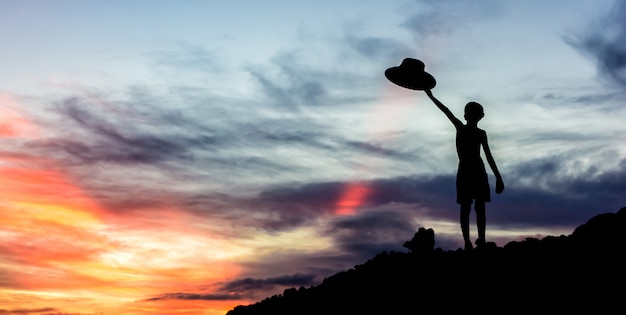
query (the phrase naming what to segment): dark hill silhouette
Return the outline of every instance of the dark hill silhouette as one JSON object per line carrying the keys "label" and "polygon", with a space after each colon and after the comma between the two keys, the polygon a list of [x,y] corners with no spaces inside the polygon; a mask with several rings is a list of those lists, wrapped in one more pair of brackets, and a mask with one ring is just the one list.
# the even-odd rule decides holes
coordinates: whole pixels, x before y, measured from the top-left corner
{"label": "dark hill silhouette", "polygon": [[451,314],[456,311],[496,314],[534,314],[554,312],[561,314],[570,312],[621,313],[624,308],[623,299],[626,292],[626,206],[615,213],[607,213],[596,215],[578,227],[568,236],[548,236],[541,239],[532,238],[508,243],[501,248],[490,242],[473,250],[443,250],[434,248],[434,230],[421,227],[412,239],[404,244],[408,252],[382,252],[363,264],[326,278],[317,286],[286,289],[283,294],[270,297],[250,305],[240,305],[229,311],[226,315],[339,314]]}

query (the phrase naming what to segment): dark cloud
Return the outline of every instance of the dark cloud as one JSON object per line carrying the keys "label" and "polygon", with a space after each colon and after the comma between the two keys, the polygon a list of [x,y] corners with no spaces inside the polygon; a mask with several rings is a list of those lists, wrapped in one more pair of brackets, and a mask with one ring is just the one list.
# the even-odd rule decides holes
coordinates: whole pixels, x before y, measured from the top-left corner
{"label": "dark cloud", "polygon": [[[502,226],[516,226],[531,227],[535,226],[572,227],[600,211],[609,211],[623,206],[626,201],[623,197],[626,186],[626,162],[621,162],[617,169],[582,168],[573,174],[568,160],[559,156],[555,156],[523,163],[510,167],[510,171],[503,174],[507,188],[502,195],[492,194],[493,203],[489,204],[489,223]],[[359,182],[370,191],[363,199],[360,208],[365,209],[395,203],[414,205],[434,209],[428,215],[448,221],[457,221],[457,206],[455,202],[455,175],[440,175],[431,177],[409,176]],[[300,209],[300,214],[310,211],[319,211],[318,215],[329,213],[335,208],[349,182],[327,182],[306,184],[298,187],[277,187],[259,194],[259,200],[271,200],[278,209]],[[402,223],[403,217],[383,217],[376,221],[383,225],[390,222],[397,223],[403,230],[408,227]],[[283,216],[282,220],[291,221],[280,224],[272,224],[273,229],[279,226],[292,226],[303,222],[291,216]],[[356,218],[367,226],[368,220],[375,217]]]}
{"label": "dark cloud", "polygon": [[225,139],[219,139],[209,127],[202,126],[179,114],[158,110],[154,108],[133,108],[123,104],[111,104],[115,109],[107,112],[97,111],[98,107],[88,99],[72,97],[61,101],[57,103],[57,113],[61,115],[61,130],[68,130],[65,134],[57,138],[50,138],[37,144],[48,149],[55,149],[71,157],[73,163],[84,164],[90,164],[102,162],[121,165],[148,164],[158,164],[174,160],[191,160],[195,149],[209,150],[220,144]]}
{"label": "dark cloud", "polygon": [[39,308],[37,309],[14,309],[12,310],[0,309],[0,314],[13,315],[27,315],[46,312],[53,312],[57,310],[53,308]]}
{"label": "dark cloud", "polygon": [[393,250],[400,251],[404,249],[400,245],[411,238],[417,229],[412,222],[413,217],[418,213],[413,207],[409,207],[400,211],[391,211],[386,209],[382,209],[378,211],[366,211],[353,216],[341,217],[334,221],[325,234],[330,235],[334,238],[335,242],[339,249],[359,258],[366,259],[374,256],[380,252]]}
{"label": "dark cloud", "polygon": [[561,95],[553,93],[549,93],[542,96],[543,100],[551,101],[549,106],[553,106],[561,104],[566,104],[569,106],[576,104],[586,105],[593,104],[602,104],[615,101],[619,98],[620,95],[616,93],[600,93],[594,94],[572,95],[570,93],[566,95]]}
{"label": "dark cloud", "polygon": [[[270,219],[257,221],[258,226],[270,230],[283,230],[306,224],[316,218],[333,213],[338,209],[338,204],[346,191],[355,184],[368,192],[364,194],[358,209],[364,209],[373,208],[394,203],[414,205],[426,205],[439,209],[445,209],[447,202],[454,193],[454,177],[450,176],[419,177],[414,176],[353,182],[326,182],[305,184],[300,186],[277,186],[262,192],[250,204],[257,204],[257,209],[265,209],[271,212]],[[453,215],[454,211],[440,211],[441,215]],[[389,221],[382,219],[381,225]],[[367,221],[369,217],[359,218]]]}
{"label": "dark cloud", "polygon": [[566,39],[567,43],[589,55],[597,62],[601,74],[609,78],[614,82],[626,88],[626,25],[624,22],[626,19],[626,4],[622,1],[616,1],[616,3],[607,15],[600,20],[586,27],[582,33]]}
{"label": "dark cloud", "polygon": [[169,135],[144,133],[138,132],[133,133],[133,126],[126,126],[109,122],[81,108],[90,104],[82,104],[76,99],[68,99],[61,104],[60,112],[71,119],[80,126],[82,130],[90,133],[95,137],[91,139],[97,144],[90,146],[75,140],[58,140],[58,142],[69,154],[79,158],[83,162],[89,163],[104,162],[115,164],[138,164],[145,163],[149,164],[174,159],[191,159],[188,149],[198,146],[213,146],[217,140],[213,137],[204,135],[200,132],[193,133],[186,135]]}
{"label": "dark cloud", "polygon": [[[232,192],[246,185],[256,185],[268,181],[276,181],[283,176],[294,178],[307,174],[314,168],[306,161],[319,157],[334,163],[334,167],[352,167],[360,162],[363,157],[401,161],[411,161],[413,154],[360,139],[341,136],[332,120],[301,115],[266,114],[262,111],[254,113],[249,105],[223,99],[225,105],[200,106],[204,99],[192,91],[181,92],[179,102],[189,105],[189,110],[183,111],[172,105],[170,99],[161,97],[153,89],[135,87],[128,92],[122,100],[100,93],[70,97],[54,102],[51,108],[57,116],[47,118],[42,124],[51,127],[50,137],[24,143],[30,152],[56,158],[90,194],[114,210],[154,206],[166,190],[169,195],[179,195],[175,200],[184,203],[198,203],[192,199],[198,196],[207,202],[208,191],[185,191],[179,183],[219,183]],[[294,159],[291,154],[296,150],[305,159]],[[248,115],[241,115],[240,110],[248,107]]]}
{"label": "dark cloud", "polygon": [[277,106],[287,109],[296,110],[299,106],[306,105],[318,105],[321,99],[326,92],[320,82],[313,81],[305,78],[299,78],[294,82],[290,82],[283,86],[267,73],[264,71],[251,68],[249,72],[257,81],[260,85],[264,94]]}
{"label": "dark cloud", "polygon": [[[186,113],[165,106],[156,99],[152,105],[147,105],[135,95],[131,95],[127,102],[115,102],[104,98],[112,109],[103,110],[87,98],[71,97],[56,103],[56,112],[61,115],[57,125],[61,125],[62,135],[30,144],[43,148],[62,153],[69,157],[72,164],[86,164],[103,163],[123,165],[157,165],[163,168],[168,162],[198,165],[232,164],[236,167],[250,165],[252,169],[276,168],[282,171],[286,161],[279,163],[257,155],[267,150],[270,156],[273,147],[286,147],[312,150],[311,154],[343,152],[374,154],[391,158],[408,159],[410,155],[372,143],[343,137],[334,132],[335,128],[324,121],[317,121],[305,116],[275,118],[260,116],[237,117],[236,113],[222,112],[220,107],[216,108],[216,112]],[[221,115],[221,119],[215,120],[215,114]]]}
{"label": "dark cloud", "polygon": [[456,0],[430,1],[425,0],[416,0],[414,9],[407,12],[413,12],[400,25],[421,36],[439,36],[449,34],[467,25],[475,19],[494,16],[494,12],[498,10],[498,2],[490,1],[471,2]]}
{"label": "dark cloud", "polygon": [[343,142],[341,147],[349,151],[366,154],[369,156],[376,155],[388,158],[399,160],[405,160],[409,161],[413,160],[417,157],[413,154],[393,149],[386,148],[379,145],[370,142],[362,141],[346,140],[348,141]]}
{"label": "dark cloud", "polygon": [[[333,246],[325,250],[318,250],[314,252],[302,251],[294,251],[273,253],[242,264],[258,273],[274,273],[278,270],[292,270],[296,272],[305,272],[307,282],[294,283],[291,287],[305,286],[309,284],[314,285],[320,283],[323,278],[346,269],[363,262],[384,251],[407,251],[401,246],[404,242],[411,239],[419,226],[419,221],[414,219],[424,213],[423,209],[418,209],[410,205],[394,204],[386,207],[366,209],[349,216],[340,216],[329,218],[328,224],[321,229],[320,234],[332,239]],[[246,293],[253,295],[267,288],[268,292],[272,289],[260,284],[258,280],[248,280],[242,281],[244,285],[252,284],[251,289],[255,289]],[[445,237],[438,237],[438,243],[452,247],[453,242],[448,242]],[[313,238],[310,242],[316,242]]]}
{"label": "dark cloud", "polygon": [[[281,252],[273,252],[269,255],[257,258],[249,262],[240,262],[250,269],[262,274],[273,273],[286,270],[300,273],[305,271],[306,278],[315,282],[329,275],[353,266],[366,260],[383,251],[405,251],[402,245],[405,241],[410,240],[419,227],[422,216],[427,210],[419,208],[413,205],[393,204],[383,207],[365,209],[348,216],[332,216],[326,218],[327,224],[320,228],[319,234],[331,240],[333,245],[327,249],[317,250],[313,252],[296,250]],[[256,287],[258,280],[248,280],[244,284],[251,282]],[[438,240],[446,245],[445,237]],[[264,285],[259,285],[258,290],[265,289]],[[315,243],[316,239],[310,239],[310,243]]]}
{"label": "dark cloud", "polygon": [[[326,106],[343,107],[373,100],[377,96],[369,89],[358,89],[350,88],[356,81],[361,85],[374,84],[370,77],[359,73],[347,66],[343,69],[318,67],[315,62],[309,61],[302,55],[297,52],[287,52],[275,56],[270,65],[262,65],[248,66],[247,70],[260,86],[261,92],[267,99],[267,105],[272,105],[279,109],[297,112],[306,107],[313,107]],[[351,91],[349,95],[345,93]]]}
{"label": "dark cloud", "polygon": [[310,274],[296,273],[296,274],[265,278],[249,278],[237,279],[221,285],[218,291],[224,293],[214,293],[210,294],[198,293],[185,293],[179,292],[162,294],[158,296],[143,300],[150,302],[166,300],[219,300],[223,301],[228,300],[239,300],[243,298],[255,297],[259,293],[263,294],[278,287],[291,287],[310,286],[317,283],[315,274]]}
{"label": "dark cloud", "polygon": [[624,91],[611,91],[607,89],[602,91],[594,90],[582,90],[570,91],[563,93],[558,93],[552,92],[538,96],[538,98],[534,96],[530,98],[539,105],[551,109],[562,107],[582,109],[586,111],[595,110],[610,112],[620,109],[623,104],[624,95]]}
{"label": "dark cloud", "polygon": [[229,292],[246,293],[252,291],[268,290],[278,286],[286,286],[290,287],[309,286],[317,283],[316,280],[316,275],[312,274],[307,274],[298,273],[291,275],[285,275],[261,279],[251,278],[238,279],[225,284],[222,289]]}
{"label": "dark cloud", "polygon": [[493,205],[494,210],[489,212],[490,222],[497,225],[526,227],[543,226],[574,228],[595,214],[613,211],[622,207],[626,204],[626,200],[623,196],[626,191],[626,160],[622,161],[616,169],[611,168],[604,170],[599,163],[598,167],[581,167],[576,172],[572,172],[568,159],[556,156],[521,164],[508,174],[503,175],[508,178],[509,186]]}
{"label": "dark cloud", "polygon": [[376,156],[393,159],[402,160],[407,160],[414,159],[415,155],[402,151],[388,148],[376,143],[344,137],[336,133],[332,132],[334,128],[313,123],[309,123],[303,122],[307,129],[302,129],[296,126],[297,122],[288,125],[280,121],[269,121],[257,126],[249,126],[250,130],[250,136],[255,139],[257,144],[268,146],[295,148],[309,150],[313,155],[322,154],[339,154],[344,157],[348,155],[361,155]]}
{"label": "dark cloud", "polygon": [[430,177],[408,176],[357,182],[334,182],[312,183],[296,187],[278,187],[263,192],[258,196],[261,200],[292,204],[295,203],[308,205],[320,209],[330,210],[335,209],[346,188],[353,184],[363,185],[369,192],[363,196],[361,207],[374,207],[393,202],[416,204],[420,203],[433,202],[453,192],[454,188],[453,183],[454,177],[447,175],[439,175]]}
{"label": "dark cloud", "polygon": [[180,292],[176,293],[167,293],[151,298],[143,300],[145,301],[152,301],[175,300],[213,300],[217,301],[238,300],[242,298],[242,296],[235,294],[207,294],[187,293],[183,293]]}
{"label": "dark cloud", "polygon": [[394,60],[399,60],[412,53],[412,49],[407,45],[394,39],[382,37],[362,36],[352,33],[347,33],[345,39],[346,43],[355,51],[360,55],[373,59]]}

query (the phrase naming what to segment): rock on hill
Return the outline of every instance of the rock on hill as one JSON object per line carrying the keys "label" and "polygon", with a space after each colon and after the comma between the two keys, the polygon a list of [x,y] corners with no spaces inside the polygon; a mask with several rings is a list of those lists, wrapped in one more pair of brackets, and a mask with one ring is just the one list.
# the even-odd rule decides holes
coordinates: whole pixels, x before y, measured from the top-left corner
{"label": "rock on hill", "polygon": [[626,206],[615,213],[606,213],[595,216],[566,236],[549,236],[542,239],[529,238],[519,242],[511,242],[500,248],[491,243],[471,251],[444,251],[434,248],[434,231],[421,228],[413,239],[403,244],[410,252],[383,252],[363,264],[326,278],[321,284],[308,288],[288,289],[281,295],[272,296],[254,304],[236,307],[226,315],[255,315],[362,314],[451,314],[456,311],[475,312],[529,314],[556,312],[562,314],[567,312],[624,313],[624,295],[626,291]]}

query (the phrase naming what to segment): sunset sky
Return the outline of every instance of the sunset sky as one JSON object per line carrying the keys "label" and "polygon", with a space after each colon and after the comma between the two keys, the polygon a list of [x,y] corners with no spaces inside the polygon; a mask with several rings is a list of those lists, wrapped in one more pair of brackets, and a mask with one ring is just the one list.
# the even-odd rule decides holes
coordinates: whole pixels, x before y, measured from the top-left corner
{"label": "sunset sky", "polygon": [[[454,251],[462,246],[455,192],[456,159],[454,127],[421,91],[404,89],[387,81],[383,72],[408,57],[421,59],[438,82],[432,92],[460,118],[468,100],[483,104],[486,115],[478,126],[484,128],[507,189],[487,204],[487,240],[502,246],[511,240],[567,234],[594,215],[626,207],[626,2],[601,0],[446,1],[372,0],[264,1],[58,0],[54,1],[0,0],[0,315],[70,315],[224,314],[236,305],[253,303],[292,287],[317,285],[326,277],[366,261],[382,251],[407,251],[402,246],[421,227],[435,229],[436,247]],[[472,215],[472,240],[477,235]],[[496,181],[488,168],[492,189]]]}

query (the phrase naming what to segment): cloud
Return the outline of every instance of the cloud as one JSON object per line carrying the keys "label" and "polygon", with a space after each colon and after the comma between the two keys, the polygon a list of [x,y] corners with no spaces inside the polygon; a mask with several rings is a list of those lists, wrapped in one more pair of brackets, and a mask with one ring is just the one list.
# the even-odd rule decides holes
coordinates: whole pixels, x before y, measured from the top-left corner
{"label": "cloud", "polygon": [[383,251],[389,251],[391,250],[402,251],[401,245],[412,237],[418,227],[413,223],[416,215],[419,216],[419,212],[415,206],[401,207],[398,206],[365,211],[352,216],[338,217],[327,229],[325,234],[332,236],[337,247],[348,254],[363,259],[367,259]]}
{"label": "cloud", "polygon": [[3,314],[10,315],[28,315],[36,313],[51,312],[53,312],[57,310],[53,308],[39,308],[37,309],[16,309],[10,310],[0,309],[0,314],[5,315]]}
{"label": "cloud", "polygon": [[[263,191],[256,197],[250,199],[248,203],[256,205],[256,211],[266,211],[272,214],[256,220],[257,226],[269,230],[285,230],[308,224],[318,218],[335,214],[341,206],[341,202],[352,185],[358,185],[367,190],[353,207],[359,211],[395,204],[407,204],[410,208],[419,205],[426,205],[431,208],[438,209],[446,209],[450,200],[454,200],[454,177],[449,175],[439,176],[406,176],[383,179],[364,180],[355,182],[351,181],[343,181],[308,183],[299,186],[289,185],[276,185]],[[439,211],[441,217],[456,218],[456,209]],[[357,219],[367,221],[375,214],[368,214]],[[385,224],[391,217],[377,221],[381,224]],[[404,219],[400,217],[394,222],[399,223]],[[395,215],[405,215],[399,213]]]}
{"label": "cloud", "polygon": [[586,166],[582,163],[558,156],[553,156],[521,164],[514,168],[509,174],[505,174],[505,181],[510,185],[493,205],[494,210],[488,212],[488,223],[512,227],[519,226],[527,227],[540,226],[565,227],[572,228],[579,224],[593,215],[610,211],[614,211],[624,206],[623,192],[626,188],[626,163],[624,159],[615,166],[602,166],[602,160],[596,160],[597,166]]}
{"label": "cloud", "polygon": [[[414,153],[386,146],[381,142],[370,141],[340,132],[343,127],[332,118],[302,114],[286,114],[269,107],[218,97],[214,99],[193,89],[180,93],[175,101],[148,87],[134,87],[120,97],[114,97],[104,91],[83,93],[52,101],[50,109],[54,115],[36,118],[46,128],[45,137],[27,141],[15,150],[27,149],[31,154],[53,158],[92,196],[116,211],[156,206],[163,200],[163,187],[168,187],[167,195],[186,205],[218,199],[211,204],[220,204],[224,193],[232,194],[237,191],[250,191],[248,187],[296,180],[313,175],[333,177],[336,170],[348,170],[361,163],[363,155],[378,161],[412,161]],[[207,106],[202,103],[210,99],[215,105]],[[179,108],[180,104],[187,106],[186,111]]]}
{"label": "cloud", "polygon": [[307,274],[297,273],[290,275],[285,275],[260,279],[256,278],[249,278],[239,279],[229,282],[222,287],[223,290],[230,292],[245,293],[250,291],[269,290],[277,286],[307,286],[316,284],[316,275],[312,274]]}
{"label": "cloud", "polygon": [[400,25],[421,36],[437,36],[448,35],[457,30],[467,25],[475,19],[489,17],[494,15],[494,11],[498,9],[497,2],[490,1],[470,2],[455,0],[434,1],[416,0],[414,8],[411,13]]}
{"label": "cloud", "polygon": [[[395,158],[408,158],[407,154],[382,147],[378,144],[342,137],[328,121],[304,116],[267,117],[263,111],[251,112],[246,116],[241,115],[235,108],[242,104],[229,104],[210,107],[201,107],[184,112],[168,105],[166,100],[159,100],[157,95],[146,89],[141,97],[131,93],[125,101],[116,101],[103,95],[96,101],[88,97],[74,96],[56,102],[55,111],[59,116],[57,121],[47,121],[48,125],[64,126],[55,131],[61,135],[30,143],[38,147],[62,153],[75,164],[87,164],[104,163],[122,165],[154,164],[164,168],[169,162],[182,163],[193,163],[204,158],[211,163],[235,164],[237,158],[244,161],[271,164],[270,160],[261,158],[264,149],[268,151],[277,146],[332,152],[339,152],[372,153]],[[252,156],[248,154],[254,150],[259,150]],[[106,103],[105,109],[98,103]],[[273,167],[281,168],[274,162]],[[231,156],[231,152],[241,156]],[[149,98],[149,102],[141,98]]]}
{"label": "cloud", "polygon": [[[602,209],[598,209],[599,200],[606,211],[623,206],[622,194],[626,185],[626,160],[615,162],[607,159],[604,166],[601,160],[595,161],[599,164],[588,166],[562,156],[552,156],[513,165],[503,174],[507,188],[503,194],[497,196],[492,192],[493,203],[487,206],[495,209],[489,212],[489,223],[498,225],[521,226],[565,226],[574,225]],[[457,221],[457,206],[455,202],[455,175],[439,175],[437,176],[405,176],[359,182],[369,188],[369,193],[361,200],[360,209],[372,208],[395,203],[419,206],[435,210],[428,214],[446,221]],[[351,182],[321,182],[305,184],[295,187],[278,187],[262,192],[258,198],[262,201],[272,201],[276,209],[290,209],[278,220],[285,220],[281,224],[273,223],[270,227],[291,226],[304,223],[302,217],[332,213],[336,207],[345,188]],[[374,214],[369,214],[365,217],[357,217],[365,225],[372,220],[384,226],[387,220],[398,224],[404,219],[397,213],[395,217],[379,218]]]}
{"label": "cloud", "polygon": [[375,82],[367,75],[359,72],[347,65],[341,68],[318,64],[310,59],[306,54],[298,51],[282,52],[275,56],[268,65],[249,65],[246,69],[257,82],[261,93],[266,99],[266,106],[271,105],[279,109],[296,112],[308,107],[330,106],[344,108],[348,106],[374,100],[376,96],[371,89],[364,88],[358,89],[349,88],[357,81],[362,86],[374,86]]}
{"label": "cloud", "polygon": [[303,76],[295,76],[286,65],[280,69],[281,74],[286,74],[287,78],[284,86],[274,77],[272,77],[263,70],[249,69],[250,74],[254,77],[261,86],[263,91],[268,98],[272,100],[276,106],[288,109],[296,109],[301,105],[310,106],[320,105],[327,92],[326,88],[321,81]]}
{"label": "cloud", "polygon": [[397,61],[412,53],[413,49],[406,43],[395,38],[383,36],[378,36],[370,34],[363,30],[362,22],[346,24],[344,28],[344,38],[342,38],[342,42],[338,44],[339,48],[345,46],[346,54],[350,54],[356,51],[356,55],[352,56],[352,59],[361,60],[364,56],[365,60],[379,62]]}
{"label": "cloud", "polygon": [[[385,179],[377,179],[360,182],[369,188],[370,193],[365,196],[360,206],[365,207],[374,207],[393,202],[408,203],[423,203],[428,201],[433,202],[454,191],[448,187],[453,187],[454,178],[448,175],[430,176],[404,176]],[[353,182],[349,181],[344,182],[329,182],[311,183],[296,187],[276,187],[262,192],[259,196],[260,200],[291,204],[302,204],[329,211],[337,206],[345,187]]]}
{"label": "cloud", "polygon": [[626,3],[621,1],[617,1],[613,8],[600,20],[586,27],[584,32],[565,39],[567,43],[589,55],[597,62],[598,68],[601,74],[621,86],[626,88],[626,24],[623,23],[626,18]]}
{"label": "cloud", "polygon": [[218,291],[224,293],[213,293],[209,294],[201,293],[184,293],[180,292],[174,293],[167,293],[151,298],[145,299],[144,301],[182,300],[212,300],[217,301],[240,300],[247,297],[254,297],[256,293],[269,291],[277,287],[290,287],[309,286],[317,283],[315,274],[310,274],[296,273],[296,274],[265,278],[249,278],[237,279],[221,285]]}
{"label": "cloud", "polygon": [[605,90],[601,91],[595,90],[590,91],[582,90],[578,90],[574,91],[570,90],[565,93],[558,93],[552,92],[541,95],[538,97],[532,97],[534,102],[547,109],[564,108],[576,108],[583,109],[587,112],[591,110],[599,110],[605,112],[612,112],[621,108],[622,104],[621,102],[624,97],[624,93],[619,91],[609,91]]}
{"label": "cloud", "polygon": [[358,53],[367,57],[372,58],[398,59],[409,54],[411,50],[408,46],[394,39],[389,38],[368,36],[366,37],[360,37],[350,34],[346,34],[346,42]]}
{"label": "cloud", "polygon": [[143,300],[149,302],[153,301],[176,300],[203,300],[218,301],[239,300],[243,297],[237,294],[208,294],[186,293],[178,292],[176,293],[167,293],[151,298]]}
{"label": "cloud", "polygon": [[94,137],[90,139],[96,144],[90,145],[74,140],[64,140],[48,141],[49,146],[56,144],[69,154],[77,158],[83,163],[89,163],[106,162],[114,164],[130,164],[155,163],[175,159],[190,159],[188,149],[196,145],[201,146],[214,144],[215,140],[211,137],[205,136],[200,132],[195,132],[192,136],[160,134],[144,132],[132,132],[140,126],[134,126],[128,121],[128,125],[114,123],[106,120],[85,109],[92,105],[75,98],[71,98],[61,102],[59,112],[68,118],[82,130],[87,132]]}

